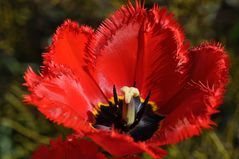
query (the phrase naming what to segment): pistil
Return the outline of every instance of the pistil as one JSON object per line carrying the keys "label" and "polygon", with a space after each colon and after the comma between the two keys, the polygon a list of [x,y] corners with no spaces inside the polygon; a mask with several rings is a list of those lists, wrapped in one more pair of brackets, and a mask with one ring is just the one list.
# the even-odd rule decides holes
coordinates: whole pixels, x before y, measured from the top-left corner
{"label": "pistil", "polygon": [[136,116],[136,104],[134,100],[134,97],[138,97],[140,94],[138,89],[134,87],[129,87],[125,86],[121,88],[121,90],[124,95],[123,113],[122,116],[123,120],[125,121],[127,126],[129,126],[134,123]]}

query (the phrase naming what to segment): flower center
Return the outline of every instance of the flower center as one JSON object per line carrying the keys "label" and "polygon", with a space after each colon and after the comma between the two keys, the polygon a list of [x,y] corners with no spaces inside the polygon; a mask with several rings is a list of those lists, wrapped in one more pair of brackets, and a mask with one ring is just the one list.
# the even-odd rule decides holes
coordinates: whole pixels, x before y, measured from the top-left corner
{"label": "flower center", "polygon": [[138,89],[134,87],[129,87],[125,86],[121,88],[123,96],[118,96],[116,90],[115,85],[113,88],[113,97],[108,100],[108,104],[100,103],[98,105],[93,112],[94,120],[92,124],[93,128],[110,130],[113,128],[119,132],[128,134],[133,137],[135,141],[144,141],[150,138],[153,134],[159,127],[159,123],[163,118],[162,116],[156,113],[157,108],[153,101],[149,101],[150,95],[150,91],[145,99],[140,98],[140,94]]}

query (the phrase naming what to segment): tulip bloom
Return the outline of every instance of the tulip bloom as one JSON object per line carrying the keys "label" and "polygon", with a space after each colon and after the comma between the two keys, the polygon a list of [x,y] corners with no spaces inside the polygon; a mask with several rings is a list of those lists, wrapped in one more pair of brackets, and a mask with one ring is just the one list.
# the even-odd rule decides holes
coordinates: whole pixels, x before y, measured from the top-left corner
{"label": "tulip bloom", "polygon": [[169,144],[173,144],[190,137],[200,134],[202,128],[209,128],[215,123],[209,119],[211,115],[217,111],[217,107],[222,103],[226,85],[228,81],[228,57],[220,44],[206,42],[191,49],[180,26],[166,9],[161,9],[155,4],[151,10],[146,10],[140,1],[136,1],[136,7],[129,3],[118,10],[95,31],[87,26],[80,26],[75,22],[68,20],[58,28],[48,51],[43,55],[44,61],[40,75],[35,74],[30,67],[25,74],[26,85],[31,93],[25,96],[26,101],[34,105],[50,120],[83,134],[91,139],[111,154],[117,156],[122,156],[139,153],[146,152],[153,157],[160,158],[167,153],[158,146]]}

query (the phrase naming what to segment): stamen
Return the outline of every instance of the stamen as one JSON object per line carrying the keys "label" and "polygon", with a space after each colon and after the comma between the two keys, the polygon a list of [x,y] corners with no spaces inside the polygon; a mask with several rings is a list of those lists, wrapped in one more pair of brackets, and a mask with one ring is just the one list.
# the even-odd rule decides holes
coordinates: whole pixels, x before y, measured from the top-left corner
{"label": "stamen", "polygon": [[150,91],[147,96],[145,100],[142,104],[140,108],[139,109],[138,113],[137,114],[137,118],[140,119],[145,111],[147,105],[151,94],[151,91]]}
{"label": "stamen", "polygon": [[133,97],[138,97],[140,94],[138,89],[134,87],[129,87],[125,86],[121,88],[121,90],[124,94],[124,100],[123,109],[123,113],[122,117],[124,121],[125,121],[127,125],[130,125],[134,123],[136,114],[136,104]]}
{"label": "stamen", "polygon": [[113,94],[115,105],[118,105],[118,95],[117,94],[115,85],[113,85]]}
{"label": "stamen", "polygon": [[146,111],[146,107],[148,104],[149,99],[151,94],[151,91],[150,91],[147,96],[143,103],[142,103],[139,105],[137,110],[136,111],[136,115],[135,120],[136,120],[131,126],[130,124],[130,128],[132,128],[138,124],[141,118],[145,112]]}

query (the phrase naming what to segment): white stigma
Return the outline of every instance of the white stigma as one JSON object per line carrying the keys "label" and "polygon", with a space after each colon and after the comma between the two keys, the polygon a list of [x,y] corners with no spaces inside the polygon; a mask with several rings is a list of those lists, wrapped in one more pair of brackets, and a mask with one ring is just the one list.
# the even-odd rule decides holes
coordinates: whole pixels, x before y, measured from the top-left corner
{"label": "white stigma", "polygon": [[138,97],[140,94],[138,89],[134,87],[129,87],[125,86],[121,88],[122,93],[124,94],[124,98],[123,113],[123,118],[127,123],[127,125],[129,125],[133,124],[135,120],[136,110],[136,106],[134,101],[133,99],[132,101],[133,97]]}

